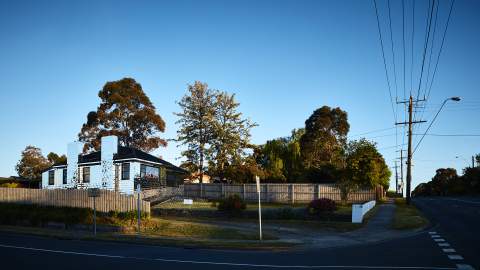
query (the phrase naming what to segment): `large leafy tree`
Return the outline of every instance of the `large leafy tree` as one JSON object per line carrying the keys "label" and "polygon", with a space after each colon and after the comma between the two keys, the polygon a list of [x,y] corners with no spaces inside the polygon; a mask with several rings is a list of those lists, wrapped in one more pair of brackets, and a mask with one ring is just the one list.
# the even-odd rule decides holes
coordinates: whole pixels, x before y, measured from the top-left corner
{"label": "large leafy tree", "polygon": [[270,181],[297,181],[302,180],[303,169],[301,160],[300,139],[304,133],[304,129],[294,129],[291,136],[279,138],[267,141],[265,144],[257,148],[257,162],[263,166],[265,178]]}
{"label": "large leafy tree", "polygon": [[436,170],[436,173],[431,182],[432,184],[432,192],[437,195],[448,195],[453,186],[457,183],[459,178],[455,169],[451,168],[441,168]]}
{"label": "large leafy tree", "polygon": [[227,166],[233,164],[240,164],[245,154],[243,149],[250,147],[250,129],[257,125],[248,119],[242,118],[242,113],[238,111],[239,104],[235,99],[235,95],[224,92],[217,92],[215,100],[215,111],[213,125],[213,135],[210,143],[212,148],[212,154],[210,157],[210,162],[213,166],[209,170],[224,179]]}
{"label": "large leafy tree", "polygon": [[365,139],[359,139],[361,140],[349,142],[347,149],[346,156],[345,178],[359,187],[374,187],[380,184],[386,190],[388,189],[391,173],[382,155],[378,151],[375,144]]}
{"label": "large leafy tree", "polygon": [[21,154],[21,158],[17,164],[15,168],[19,176],[29,179],[33,180],[40,179],[42,171],[48,168],[52,164],[41,154],[41,149],[34,146],[29,145],[23,150]]}
{"label": "large leafy tree", "polygon": [[180,126],[177,132],[177,141],[188,148],[181,154],[187,159],[183,166],[193,172],[198,170],[201,182],[203,180],[204,168],[204,164],[208,157],[211,153],[209,148],[210,144],[214,137],[215,107],[216,91],[209,89],[207,84],[197,81],[192,85],[188,85],[187,92],[178,103],[182,111],[174,114],[180,118],[177,122]]}
{"label": "large leafy tree", "polygon": [[315,110],[305,123],[305,132],[300,140],[302,158],[304,167],[311,172],[310,177],[319,178],[336,178],[335,170],[344,167],[344,154],[349,126],[347,113],[339,108],[331,108],[327,105]]}
{"label": "large leafy tree", "polygon": [[55,165],[61,164],[65,164],[67,163],[67,159],[66,155],[61,155],[61,156],[53,152],[50,152],[47,156],[48,161],[52,164]]}
{"label": "large leafy tree", "polygon": [[96,111],[89,112],[87,116],[87,121],[82,127],[78,136],[80,141],[85,142],[85,151],[93,149],[98,150],[100,146],[101,136],[114,135],[118,136],[120,145],[137,148],[149,152],[161,146],[166,146],[166,141],[159,137],[159,133],[165,131],[165,123],[161,116],[156,113],[156,108],[142,89],[141,85],[131,78],[125,78],[120,80],[106,83],[102,90],[98,93],[101,102]]}

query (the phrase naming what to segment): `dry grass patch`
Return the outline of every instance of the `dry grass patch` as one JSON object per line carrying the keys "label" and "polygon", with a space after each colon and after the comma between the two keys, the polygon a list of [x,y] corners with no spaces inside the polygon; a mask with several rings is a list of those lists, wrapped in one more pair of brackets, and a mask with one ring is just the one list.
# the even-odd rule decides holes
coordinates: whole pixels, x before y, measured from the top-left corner
{"label": "dry grass patch", "polygon": [[416,229],[421,228],[427,226],[429,222],[417,208],[413,205],[407,205],[404,198],[396,198],[395,200],[396,208],[394,217],[392,223],[392,228],[400,230],[411,229]]}

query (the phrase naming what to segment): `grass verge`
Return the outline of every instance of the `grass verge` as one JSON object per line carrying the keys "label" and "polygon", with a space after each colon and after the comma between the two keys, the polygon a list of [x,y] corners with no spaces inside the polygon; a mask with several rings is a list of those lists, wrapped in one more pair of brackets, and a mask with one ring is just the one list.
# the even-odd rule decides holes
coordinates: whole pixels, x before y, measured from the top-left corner
{"label": "grass verge", "polygon": [[180,238],[159,236],[146,233],[142,233],[140,236],[135,233],[97,233],[97,236],[93,236],[91,232],[83,232],[62,230],[58,230],[43,228],[15,226],[9,226],[1,225],[0,232],[5,232],[10,234],[15,233],[21,234],[55,238],[65,240],[107,241],[133,244],[162,245],[174,247],[191,248],[232,249],[263,250],[286,250],[298,245],[298,243],[285,242],[279,241],[244,241],[240,240],[234,241],[228,241],[217,239]]}
{"label": "grass verge", "polygon": [[423,228],[429,224],[428,220],[424,217],[422,213],[413,205],[407,205],[404,198],[396,198],[395,200],[396,208],[394,217],[392,223],[391,227],[398,230],[415,229]]}

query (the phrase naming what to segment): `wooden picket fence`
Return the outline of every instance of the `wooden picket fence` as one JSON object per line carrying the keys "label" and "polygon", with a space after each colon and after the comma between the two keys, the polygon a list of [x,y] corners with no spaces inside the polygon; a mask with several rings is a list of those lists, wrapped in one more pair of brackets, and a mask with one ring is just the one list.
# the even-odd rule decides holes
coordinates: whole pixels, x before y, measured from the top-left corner
{"label": "wooden picket fence", "polygon": [[[322,198],[327,198],[336,201],[341,201],[341,193],[339,188],[334,184],[261,184],[260,188],[261,192],[261,200],[264,202],[287,203],[307,203],[315,199]],[[238,195],[247,201],[254,201],[258,200],[257,189],[256,184],[184,184],[184,196],[189,198],[218,199],[224,198],[234,194]],[[373,188],[371,189],[363,189],[350,193],[348,197],[348,202],[364,202],[378,199],[383,196],[383,191]]]}
{"label": "wooden picket fence", "polygon": [[[94,202],[92,197],[88,197],[88,193],[87,190],[72,189],[54,189],[56,190],[38,189],[10,188],[0,188],[0,203],[7,203],[28,204],[42,206],[67,207],[89,208],[93,209]],[[103,212],[116,211],[120,212],[137,211],[137,198],[132,195],[127,195],[107,190],[101,190],[99,197],[95,198],[97,211]],[[141,211],[143,212],[150,213],[150,202],[141,200]]]}

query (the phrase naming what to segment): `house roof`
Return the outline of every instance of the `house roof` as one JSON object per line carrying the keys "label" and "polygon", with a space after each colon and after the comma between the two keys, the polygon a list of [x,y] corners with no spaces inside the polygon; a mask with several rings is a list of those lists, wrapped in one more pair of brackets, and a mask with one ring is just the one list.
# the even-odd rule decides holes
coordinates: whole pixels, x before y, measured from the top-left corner
{"label": "house roof", "polygon": [[[114,154],[113,160],[137,159],[161,164],[170,169],[182,173],[187,173],[187,171],[168,162],[160,158],[154,156],[138,149],[130,147],[118,146],[118,150],[117,154]],[[92,163],[101,161],[101,151],[97,151],[87,154],[82,154],[78,155],[78,164]],[[48,170],[55,166],[59,166],[66,165],[66,163],[62,164],[55,164],[46,170]]]}

